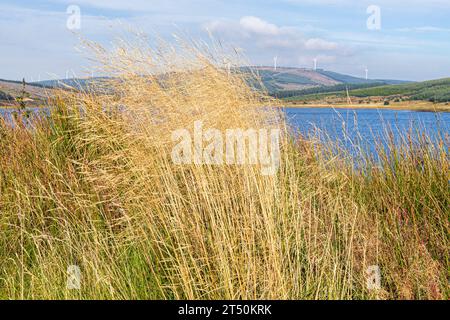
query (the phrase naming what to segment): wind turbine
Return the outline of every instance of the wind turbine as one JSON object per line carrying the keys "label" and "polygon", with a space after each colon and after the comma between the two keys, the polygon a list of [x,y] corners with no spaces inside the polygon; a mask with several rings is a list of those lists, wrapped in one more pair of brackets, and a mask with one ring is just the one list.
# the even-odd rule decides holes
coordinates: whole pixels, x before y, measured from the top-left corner
{"label": "wind turbine", "polygon": [[315,58],[313,59],[314,65],[313,70],[316,71],[317,69],[317,58]]}
{"label": "wind turbine", "polygon": [[365,69],[365,79],[368,80],[368,77],[369,71],[367,67]]}
{"label": "wind turbine", "polygon": [[276,55],[274,58],[274,71],[278,70],[277,69],[277,61],[278,57]]}
{"label": "wind turbine", "polygon": [[231,61],[226,58],[224,58],[223,61],[223,63],[227,70],[229,76],[231,73]]}

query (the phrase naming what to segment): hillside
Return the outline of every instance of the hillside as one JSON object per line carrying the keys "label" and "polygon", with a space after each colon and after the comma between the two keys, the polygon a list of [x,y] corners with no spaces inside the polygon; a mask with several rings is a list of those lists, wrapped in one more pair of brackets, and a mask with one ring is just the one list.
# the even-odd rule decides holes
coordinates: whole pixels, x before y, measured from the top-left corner
{"label": "hillside", "polygon": [[[16,105],[16,98],[22,96],[23,85],[21,81],[16,81],[6,80],[0,79],[0,106],[11,106]],[[46,88],[39,84],[30,84],[26,83],[25,89],[26,95],[26,104],[31,106],[35,106],[43,104],[46,100],[51,89]]]}
{"label": "hillside", "polygon": [[89,86],[95,82],[97,84],[102,81],[106,79],[108,79],[104,77],[96,77],[92,78],[73,78],[69,79],[51,80],[47,80],[31,83],[34,85],[43,86],[41,87],[50,88],[69,88],[67,87],[81,89],[85,88]]}
{"label": "hillside", "polygon": [[[322,69],[315,70],[303,68],[296,68],[280,67],[276,68],[264,66],[260,67],[243,67],[238,70],[258,75],[261,79],[265,89],[271,94],[280,98],[301,99],[319,99],[334,95],[341,98],[347,89],[351,90],[351,94],[357,97],[388,95],[408,93],[418,99],[430,99],[430,90],[436,95],[438,100],[447,99],[447,86],[439,87],[440,82],[418,90],[418,84],[395,80],[369,80]],[[52,88],[61,88],[67,86],[75,88],[84,88],[94,81],[98,82],[105,79],[101,77],[90,79],[49,80],[31,83],[26,85],[29,100],[27,104],[36,105],[43,104]],[[18,81],[0,80],[0,105],[14,105],[16,97],[20,96],[22,89],[22,83]],[[257,83],[250,83],[257,88],[262,87]],[[403,83],[397,86],[393,84]]]}
{"label": "hillside", "polygon": [[[405,81],[397,80],[382,80],[364,79],[321,69],[314,70],[303,68],[293,68],[279,67],[275,69],[272,67],[251,67],[252,70],[260,76],[266,88],[271,94],[277,94],[299,90],[324,87],[331,87],[344,84],[353,85],[371,85],[375,84],[380,85],[385,85],[397,83],[405,83]],[[251,70],[248,68],[242,68],[242,70]]]}
{"label": "hillside", "polygon": [[[275,68],[266,66],[254,67],[239,67],[240,72],[245,72],[258,75],[261,79],[264,86],[267,91],[272,94],[277,94],[315,88],[331,87],[339,85],[359,85],[363,86],[382,85],[397,83],[404,83],[404,81],[396,80],[368,80],[321,69],[315,70],[303,68],[281,67]],[[67,85],[75,88],[79,87],[81,88],[86,86],[93,81],[92,79],[70,79],[66,80],[50,80],[33,83],[45,87],[63,87]],[[250,81],[250,84],[257,88],[261,88],[260,84]],[[99,82],[105,78],[98,77],[93,79]]]}
{"label": "hillside", "polygon": [[446,102],[450,101],[450,78],[441,79],[416,83],[403,84],[397,85],[384,86],[353,90],[349,93],[356,97],[385,96],[393,96],[407,98],[411,100],[428,100],[432,102]]}
{"label": "hillside", "polygon": [[[272,93],[285,91],[300,90],[307,88],[310,88],[326,86],[331,86],[343,83],[342,81],[334,79],[326,75],[319,72],[308,69],[294,68],[278,68],[275,70],[271,67],[242,67],[237,71],[252,74],[256,74],[263,82],[265,89]],[[65,85],[73,87],[83,87],[89,84],[93,79],[69,79],[67,80],[50,80],[38,82],[36,84],[48,87],[61,87]],[[341,78],[349,79],[344,83],[359,83],[363,79],[353,78],[349,76],[341,75]],[[260,88],[258,84],[251,81],[254,86]],[[103,78],[95,78],[96,81]]]}
{"label": "hillside", "polygon": [[316,71],[321,74],[337,81],[343,84],[369,84],[382,83],[387,85],[391,84],[395,84],[408,83],[409,81],[398,80],[380,79],[365,79],[347,75],[334,72],[320,69]]}
{"label": "hillside", "polygon": [[450,78],[441,79],[414,83],[409,83],[390,85],[382,85],[378,83],[360,86],[361,85],[339,85],[327,88],[309,89],[286,93],[282,98],[287,98],[290,100],[320,100],[332,98],[347,98],[347,87],[351,97],[362,98],[375,98],[387,100],[427,100],[431,102],[450,102]]}

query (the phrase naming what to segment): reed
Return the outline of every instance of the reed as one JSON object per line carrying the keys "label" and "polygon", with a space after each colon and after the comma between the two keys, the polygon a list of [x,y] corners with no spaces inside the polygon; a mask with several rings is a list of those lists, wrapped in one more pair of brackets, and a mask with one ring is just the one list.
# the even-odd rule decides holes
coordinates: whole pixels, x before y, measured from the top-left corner
{"label": "reed", "polygon": [[[33,121],[32,125],[0,123],[0,298],[7,299],[448,299],[449,171],[445,136],[439,146],[413,134],[402,142],[380,146],[377,160],[365,155],[364,166],[355,167],[344,160],[349,155],[311,139],[292,137],[281,115],[273,108],[278,102],[250,88],[248,78],[229,65],[238,58],[223,55],[220,48],[190,41],[179,41],[175,46],[160,42],[151,48],[142,40],[121,41],[110,51],[88,42],[102,73],[113,77],[84,90],[62,90],[52,100],[51,117]],[[218,130],[276,127],[282,129],[280,168],[275,176],[263,176],[258,165],[215,165],[195,164],[175,165],[171,158],[171,132],[180,128],[190,130],[197,119]],[[75,264],[81,268],[81,289],[72,291],[66,287],[67,267]],[[368,290],[366,269],[377,264],[381,271],[382,287],[377,290]]]}

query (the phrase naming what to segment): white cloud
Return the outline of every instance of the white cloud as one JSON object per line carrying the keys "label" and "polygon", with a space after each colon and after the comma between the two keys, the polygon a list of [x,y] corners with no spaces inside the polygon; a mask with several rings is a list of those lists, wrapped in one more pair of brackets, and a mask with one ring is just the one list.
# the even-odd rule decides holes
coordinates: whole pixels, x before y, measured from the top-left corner
{"label": "white cloud", "polygon": [[330,62],[334,61],[339,57],[351,55],[351,50],[344,46],[335,42],[316,37],[310,38],[298,29],[290,26],[278,26],[262,19],[258,17],[250,16],[244,16],[239,21],[231,20],[215,20],[205,24],[204,27],[211,32],[214,36],[231,44],[237,47],[243,48],[247,55],[251,56],[253,60],[263,64],[270,64],[274,56],[278,56],[280,64],[291,65],[309,65],[313,58],[319,56],[323,57],[323,62]]}
{"label": "white cloud", "polygon": [[305,42],[305,47],[309,50],[317,50],[326,51],[337,50],[338,48],[338,44],[334,42],[332,42],[317,38],[313,38],[308,40]]}
{"label": "white cloud", "polygon": [[257,17],[251,16],[245,16],[240,19],[240,26],[246,31],[264,35],[276,35],[280,34],[281,30],[275,25],[267,22]]}

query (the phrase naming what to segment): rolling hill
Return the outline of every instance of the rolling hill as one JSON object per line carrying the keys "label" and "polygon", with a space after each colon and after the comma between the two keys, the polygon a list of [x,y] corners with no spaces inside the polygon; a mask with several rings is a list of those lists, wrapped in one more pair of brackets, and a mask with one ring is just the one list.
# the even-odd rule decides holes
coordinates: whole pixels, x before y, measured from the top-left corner
{"label": "rolling hill", "polygon": [[347,75],[325,70],[319,69],[316,71],[321,74],[337,81],[344,84],[367,84],[382,83],[388,85],[393,84],[410,83],[411,81],[396,80],[384,79],[365,79]]}
{"label": "rolling hill", "polygon": [[[369,79],[365,79],[320,69],[315,70],[303,68],[292,68],[280,67],[275,70],[273,67],[251,67],[251,69],[259,75],[267,90],[272,94],[323,87],[331,87],[344,84],[351,85],[370,85],[374,84],[381,85],[386,85],[402,83],[406,83],[406,81],[397,80]],[[250,68],[241,68],[245,71],[250,71]]]}
{"label": "rolling hill", "polygon": [[421,82],[386,85],[378,83],[362,85],[338,85],[330,87],[326,87],[289,92],[280,95],[281,98],[287,98],[290,100],[319,100],[334,97],[339,98],[343,98],[347,96],[347,88],[351,97],[362,98],[380,97],[386,100],[426,100],[432,102],[450,102],[450,77],[441,79]]}
{"label": "rolling hill", "polygon": [[[276,93],[288,91],[302,90],[310,88],[329,87],[341,84],[361,85],[372,84],[384,85],[398,83],[403,83],[406,81],[392,80],[368,80],[321,69],[315,70],[303,68],[296,68],[280,67],[275,70],[273,67],[256,67],[255,66],[238,68],[240,72],[245,72],[259,75],[265,87],[269,93]],[[47,87],[60,87],[64,85],[68,85],[72,87],[82,87],[88,85],[92,79],[70,79],[66,80],[50,80],[38,82],[36,84]],[[96,81],[104,79],[105,78],[95,78]],[[252,83],[256,88],[259,84]]]}
{"label": "rolling hill", "polygon": [[[407,82],[398,80],[364,79],[321,69],[315,70],[303,68],[295,68],[281,67],[277,68],[260,66],[261,67],[243,67],[238,70],[259,75],[266,90],[271,94],[280,98],[286,98],[292,100],[308,100],[323,99],[327,97],[336,97],[341,98],[345,96],[348,88],[351,96],[358,97],[384,96],[394,98],[418,100],[431,100],[439,102],[450,101],[450,79],[445,79],[415,83]],[[26,84],[27,97],[29,98],[28,105],[38,105],[44,103],[53,88],[59,88],[67,86],[75,88],[84,88],[94,81],[100,82],[106,78],[98,77],[99,78],[84,79],[50,80]],[[14,105],[16,97],[20,96],[22,89],[22,83],[18,81],[0,80],[0,105]],[[249,83],[257,88],[262,86],[256,83]]]}

